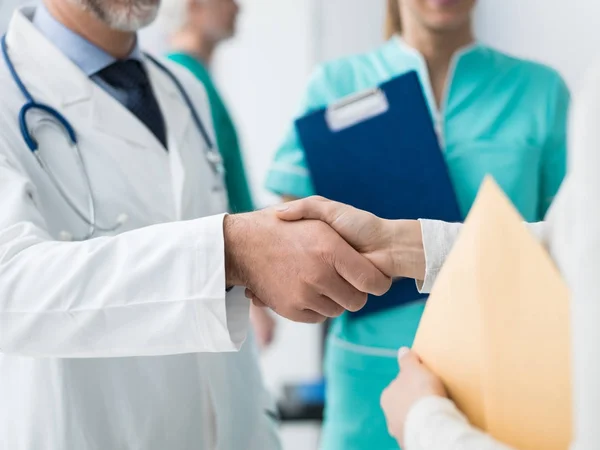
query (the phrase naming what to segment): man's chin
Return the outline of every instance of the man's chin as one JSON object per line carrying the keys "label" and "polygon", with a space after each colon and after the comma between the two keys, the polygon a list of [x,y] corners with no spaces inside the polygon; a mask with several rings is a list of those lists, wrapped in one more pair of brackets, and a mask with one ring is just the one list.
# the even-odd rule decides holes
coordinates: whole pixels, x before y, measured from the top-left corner
{"label": "man's chin", "polygon": [[106,18],[106,21],[109,26],[114,29],[125,32],[135,32],[153,23],[157,16],[158,12],[158,7],[152,10],[148,9],[141,11],[129,12],[125,12],[121,14],[116,13]]}
{"label": "man's chin", "polygon": [[160,0],[130,0],[126,1],[104,0],[69,0],[95,15],[98,19],[113,29],[125,32],[135,32],[151,24],[157,17],[160,5]]}

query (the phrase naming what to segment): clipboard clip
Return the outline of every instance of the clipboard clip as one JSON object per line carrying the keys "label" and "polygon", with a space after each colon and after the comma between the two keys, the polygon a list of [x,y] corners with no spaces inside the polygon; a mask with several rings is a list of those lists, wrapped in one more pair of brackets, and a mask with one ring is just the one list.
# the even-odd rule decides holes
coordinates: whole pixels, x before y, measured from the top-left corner
{"label": "clipboard clip", "polygon": [[336,132],[348,128],[372,118],[385,113],[389,110],[389,104],[385,92],[379,88],[374,88],[355,94],[353,94],[342,99],[328,107],[325,114],[326,121],[331,131]]}

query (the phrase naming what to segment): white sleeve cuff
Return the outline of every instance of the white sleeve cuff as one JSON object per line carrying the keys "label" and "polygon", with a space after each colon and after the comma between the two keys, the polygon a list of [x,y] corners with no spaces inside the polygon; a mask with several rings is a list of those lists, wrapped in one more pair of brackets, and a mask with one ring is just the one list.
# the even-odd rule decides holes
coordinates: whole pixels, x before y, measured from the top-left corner
{"label": "white sleeve cuff", "polygon": [[[246,339],[248,330],[250,301],[246,299],[242,288],[235,288],[226,294],[225,252],[223,229],[224,214],[203,219],[205,226],[201,228],[204,234],[199,241],[202,243],[199,255],[201,259],[197,274],[207,274],[211,279],[198,275],[199,290],[208,289],[212,294],[205,297],[218,300],[211,305],[210,302],[197,306],[197,318],[203,346],[211,351],[238,351]],[[212,270],[206,270],[212,266]]]}
{"label": "white sleeve cuff", "polygon": [[226,306],[227,323],[227,327],[229,331],[229,336],[231,343],[237,351],[240,349],[242,345],[246,340],[248,332],[249,323],[250,305],[251,302],[245,297],[244,288],[237,287],[227,293],[225,302]]}
{"label": "white sleeve cuff", "polygon": [[[434,428],[440,424],[434,418],[441,416],[453,418],[452,423],[461,425],[468,425],[466,418],[458,410],[453,402],[447,398],[432,396],[418,401],[410,410],[407,417],[405,425],[405,446],[407,450],[428,450],[435,449],[437,432]],[[437,430],[441,432],[446,430]]]}
{"label": "white sleeve cuff", "polygon": [[421,293],[430,293],[438,275],[462,227],[462,223],[449,223],[435,220],[419,219],[421,226],[426,266],[425,279],[417,282],[417,287]]}

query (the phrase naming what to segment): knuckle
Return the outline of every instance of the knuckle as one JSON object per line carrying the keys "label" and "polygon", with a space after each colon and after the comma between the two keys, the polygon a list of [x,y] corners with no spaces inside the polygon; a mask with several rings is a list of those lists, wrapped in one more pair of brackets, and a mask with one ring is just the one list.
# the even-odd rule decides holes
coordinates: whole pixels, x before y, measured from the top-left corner
{"label": "knuckle", "polygon": [[388,291],[391,285],[391,280],[387,277],[373,269],[367,272],[362,272],[359,277],[358,280],[359,287],[361,291],[380,296],[381,295]]}
{"label": "knuckle", "polygon": [[352,312],[356,312],[362,309],[366,305],[368,298],[368,294],[359,291],[355,291],[350,297],[348,307],[348,311]]}
{"label": "knuckle", "polygon": [[323,273],[320,271],[310,271],[303,276],[303,280],[308,286],[313,287],[319,286],[322,285],[324,277]]}
{"label": "knuckle", "polygon": [[302,322],[312,324],[317,324],[322,323],[328,318],[326,317],[313,311],[304,311],[303,318]]}
{"label": "knuckle", "polygon": [[358,284],[361,290],[365,292],[371,292],[377,285],[377,278],[373,271],[367,272],[361,272],[358,278]]}
{"label": "knuckle", "polygon": [[344,307],[338,304],[331,302],[333,303],[329,309],[328,313],[329,317],[333,318],[341,316],[346,310]]}
{"label": "knuckle", "polygon": [[298,311],[302,311],[303,312],[308,310],[312,310],[313,306],[313,301],[309,296],[302,294],[304,295],[299,295],[295,298],[294,303],[294,309]]}

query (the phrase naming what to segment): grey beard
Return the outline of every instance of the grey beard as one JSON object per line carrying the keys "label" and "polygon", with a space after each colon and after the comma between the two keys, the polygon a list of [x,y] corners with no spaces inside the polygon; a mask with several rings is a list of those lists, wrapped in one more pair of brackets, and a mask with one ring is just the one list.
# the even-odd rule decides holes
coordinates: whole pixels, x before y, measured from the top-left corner
{"label": "grey beard", "polygon": [[160,0],[68,0],[91,13],[97,18],[112,28],[120,31],[131,32],[137,31],[153,22],[157,15]]}

